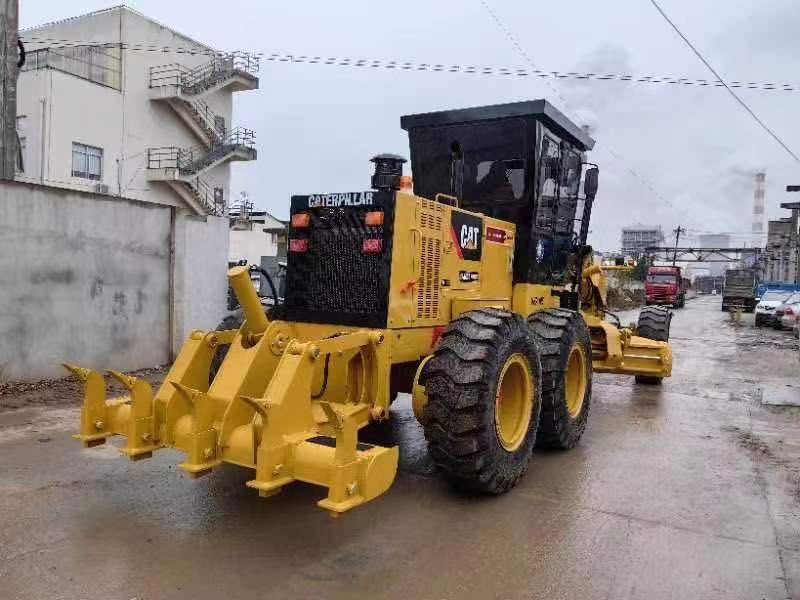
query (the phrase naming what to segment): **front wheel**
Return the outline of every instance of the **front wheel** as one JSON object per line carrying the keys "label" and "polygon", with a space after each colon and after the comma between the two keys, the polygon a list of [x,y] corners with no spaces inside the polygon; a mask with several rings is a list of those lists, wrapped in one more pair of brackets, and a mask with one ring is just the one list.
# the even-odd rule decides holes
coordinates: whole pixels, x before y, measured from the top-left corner
{"label": "front wheel", "polygon": [[[657,341],[668,342],[669,338],[672,314],[666,307],[648,307],[640,311],[637,327],[637,334],[641,337]],[[661,377],[641,375],[637,375],[634,380],[638,383],[647,384],[659,384],[663,381]]]}
{"label": "front wheel", "polygon": [[568,449],[577,445],[585,430],[591,402],[592,384],[592,352],[589,331],[581,314],[575,311],[564,309],[549,309],[535,313],[527,319],[532,336],[540,351],[542,367],[542,412],[537,443],[538,447]]}
{"label": "front wheel", "polygon": [[427,401],[423,410],[424,431],[431,457],[437,466],[453,484],[462,489],[493,494],[504,493],[514,486],[527,469],[536,439],[540,413],[540,362],[522,318],[511,312],[486,308],[465,313],[450,323],[432,357],[424,367],[419,379],[426,389]]}

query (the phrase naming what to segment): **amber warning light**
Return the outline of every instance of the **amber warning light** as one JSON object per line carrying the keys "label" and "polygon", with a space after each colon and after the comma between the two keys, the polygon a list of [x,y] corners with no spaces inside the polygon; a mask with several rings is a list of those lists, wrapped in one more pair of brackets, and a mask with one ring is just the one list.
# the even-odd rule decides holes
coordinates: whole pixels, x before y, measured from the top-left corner
{"label": "amber warning light", "polygon": [[305,228],[309,226],[310,222],[310,213],[295,213],[291,218],[291,224],[293,228]]}

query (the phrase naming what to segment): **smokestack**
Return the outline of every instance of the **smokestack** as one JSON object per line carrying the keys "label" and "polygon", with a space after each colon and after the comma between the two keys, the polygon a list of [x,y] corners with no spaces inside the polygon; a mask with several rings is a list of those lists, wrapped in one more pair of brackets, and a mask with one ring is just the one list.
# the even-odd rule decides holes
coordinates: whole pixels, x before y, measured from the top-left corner
{"label": "smokestack", "polygon": [[752,233],[753,241],[753,247],[764,247],[764,220],[765,178],[765,172],[758,172],[755,176],[755,188],[753,204]]}

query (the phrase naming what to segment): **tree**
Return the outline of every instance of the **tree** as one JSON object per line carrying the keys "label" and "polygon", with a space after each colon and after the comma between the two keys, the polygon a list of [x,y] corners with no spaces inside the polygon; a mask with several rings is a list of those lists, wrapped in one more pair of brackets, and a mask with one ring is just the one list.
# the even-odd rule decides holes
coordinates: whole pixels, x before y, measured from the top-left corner
{"label": "tree", "polygon": [[632,274],[633,279],[640,281],[645,281],[649,265],[649,261],[647,257],[642,256],[638,258],[633,271]]}

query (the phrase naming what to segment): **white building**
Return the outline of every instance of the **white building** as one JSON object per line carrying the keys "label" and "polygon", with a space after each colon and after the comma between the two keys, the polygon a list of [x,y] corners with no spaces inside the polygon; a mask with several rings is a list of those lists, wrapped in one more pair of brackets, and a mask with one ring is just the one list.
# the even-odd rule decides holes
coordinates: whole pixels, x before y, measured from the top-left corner
{"label": "white building", "polygon": [[638,257],[642,255],[647,247],[659,247],[664,245],[664,235],[660,226],[651,226],[639,224],[622,228],[621,239],[621,251],[623,255],[628,256]]}
{"label": "white building", "polygon": [[18,180],[155,204],[172,210],[171,324],[175,347],[179,347],[190,329],[214,327],[225,309],[229,222],[225,214],[230,191],[231,162],[256,159],[253,131],[231,125],[233,92],[258,89],[257,60],[247,55],[224,55],[127,7],[119,6],[21,31],[28,57],[18,80],[18,125],[23,161]]}
{"label": "white building", "polygon": [[252,211],[243,215],[232,212],[230,216],[230,235],[229,262],[234,263],[245,261],[249,264],[260,265],[262,257],[282,257],[285,261],[286,253],[286,224],[265,211]]}

